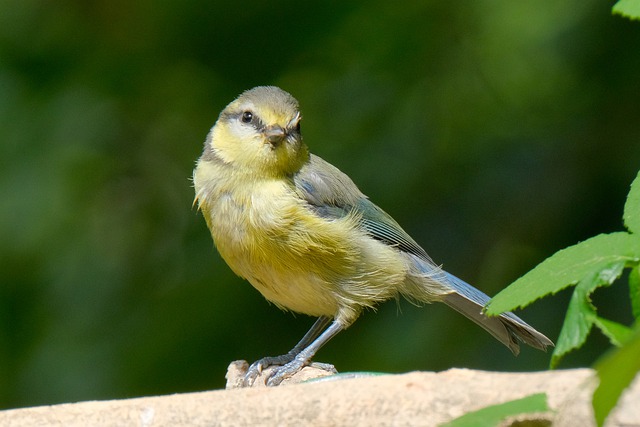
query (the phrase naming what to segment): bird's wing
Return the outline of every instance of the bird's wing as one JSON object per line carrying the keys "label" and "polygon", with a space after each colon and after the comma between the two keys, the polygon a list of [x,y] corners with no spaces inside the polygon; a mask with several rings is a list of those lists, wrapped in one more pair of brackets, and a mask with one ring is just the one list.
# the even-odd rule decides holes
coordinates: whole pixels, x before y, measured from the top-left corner
{"label": "bird's wing", "polygon": [[294,177],[294,182],[298,192],[317,215],[326,218],[342,218],[355,212],[360,219],[360,225],[371,237],[405,252],[410,253],[432,264],[433,263],[423,248],[418,245],[398,224],[394,219],[362,194],[350,178],[335,167],[317,156],[311,155],[310,161]]}
{"label": "bird's wing", "polygon": [[[517,354],[519,350],[517,339],[521,340],[534,347],[544,350],[546,346],[553,345],[551,341],[514,314],[509,312],[489,318],[481,310],[490,299],[487,295],[460,279],[448,273],[436,266],[427,254],[397,223],[392,217],[366,198],[348,176],[320,158],[312,155],[309,162],[293,178],[297,192],[309,205],[316,214],[324,218],[335,219],[356,213],[360,219],[360,227],[372,237],[408,254],[417,270],[433,285],[434,280],[450,290],[442,301],[469,318],[485,329],[496,338]],[[408,294],[418,300],[423,300],[418,296]]]}

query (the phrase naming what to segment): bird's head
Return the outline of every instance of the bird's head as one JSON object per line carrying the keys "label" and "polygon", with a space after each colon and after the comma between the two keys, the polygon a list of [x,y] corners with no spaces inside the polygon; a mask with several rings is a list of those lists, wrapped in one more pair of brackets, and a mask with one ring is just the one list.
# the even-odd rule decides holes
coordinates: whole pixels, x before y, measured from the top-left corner
{"label": "bird's head", "polygon": [[207,138],[203,156],[212,155],[232,166],[251,173],[274,176],[289,175],[299,170],[309,157],[308,151],[302,140],[300,129],[301,117],[296,99],[286,92],[274,86],[259,86],[244,92],[223,110]]}

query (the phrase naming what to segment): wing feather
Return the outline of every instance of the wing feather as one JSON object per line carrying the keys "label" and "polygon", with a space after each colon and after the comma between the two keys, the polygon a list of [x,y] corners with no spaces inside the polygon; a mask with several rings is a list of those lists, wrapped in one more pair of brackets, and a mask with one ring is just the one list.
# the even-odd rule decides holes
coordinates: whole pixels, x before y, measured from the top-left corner
{"label": "wing feather", "polygon": [[309,163],[300,170],[294,177],[294,182],[298,192],[316,214],[324,218],[333,219],[342,218],[356,211],[360,220],[360,226],[373,238],[383,242],[400,250],[417,256],[428,262],[432,262],[425,250],[416,243],[400,226],[393,218],[372,202],[360,191],[350,178],[338,169],[317,156],[311,155]]}

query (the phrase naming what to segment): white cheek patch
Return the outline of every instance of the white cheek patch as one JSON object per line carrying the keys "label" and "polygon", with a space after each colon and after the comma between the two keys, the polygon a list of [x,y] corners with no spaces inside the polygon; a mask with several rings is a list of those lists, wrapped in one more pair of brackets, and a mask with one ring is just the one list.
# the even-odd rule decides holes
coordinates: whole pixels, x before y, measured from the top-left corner
{"label": "white cheek patch", "polygon": [[235,120],[230,124],[230,129],[232,134],[239,139],[243,140],[247,140],[259,137],[259,133],[254,127],[249,124],[242,123],[240,120]]}
{"label": "white cheek patch", "polygon": [[272,146],[268,144],[266,139],[262,133],[250,124],[245,124],[238,119],[233,121],[228,125],[229,143],[226,149],[226,154],[230,154],[234,161],[241,163],[255,163],[263,156],[267,154],[271,150]]}

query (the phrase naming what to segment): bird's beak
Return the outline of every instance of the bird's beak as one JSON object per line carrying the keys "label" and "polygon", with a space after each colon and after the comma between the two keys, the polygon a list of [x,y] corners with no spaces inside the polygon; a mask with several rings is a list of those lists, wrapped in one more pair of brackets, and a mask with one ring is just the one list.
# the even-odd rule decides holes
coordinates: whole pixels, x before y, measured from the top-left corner
{"label": "bird's beak", "polygon": [[281,126],[277,125],[267,127],[264,131],[264,134],[269,142],[273,145],[276,145],[283,141],[287,135],[286,131]]}

